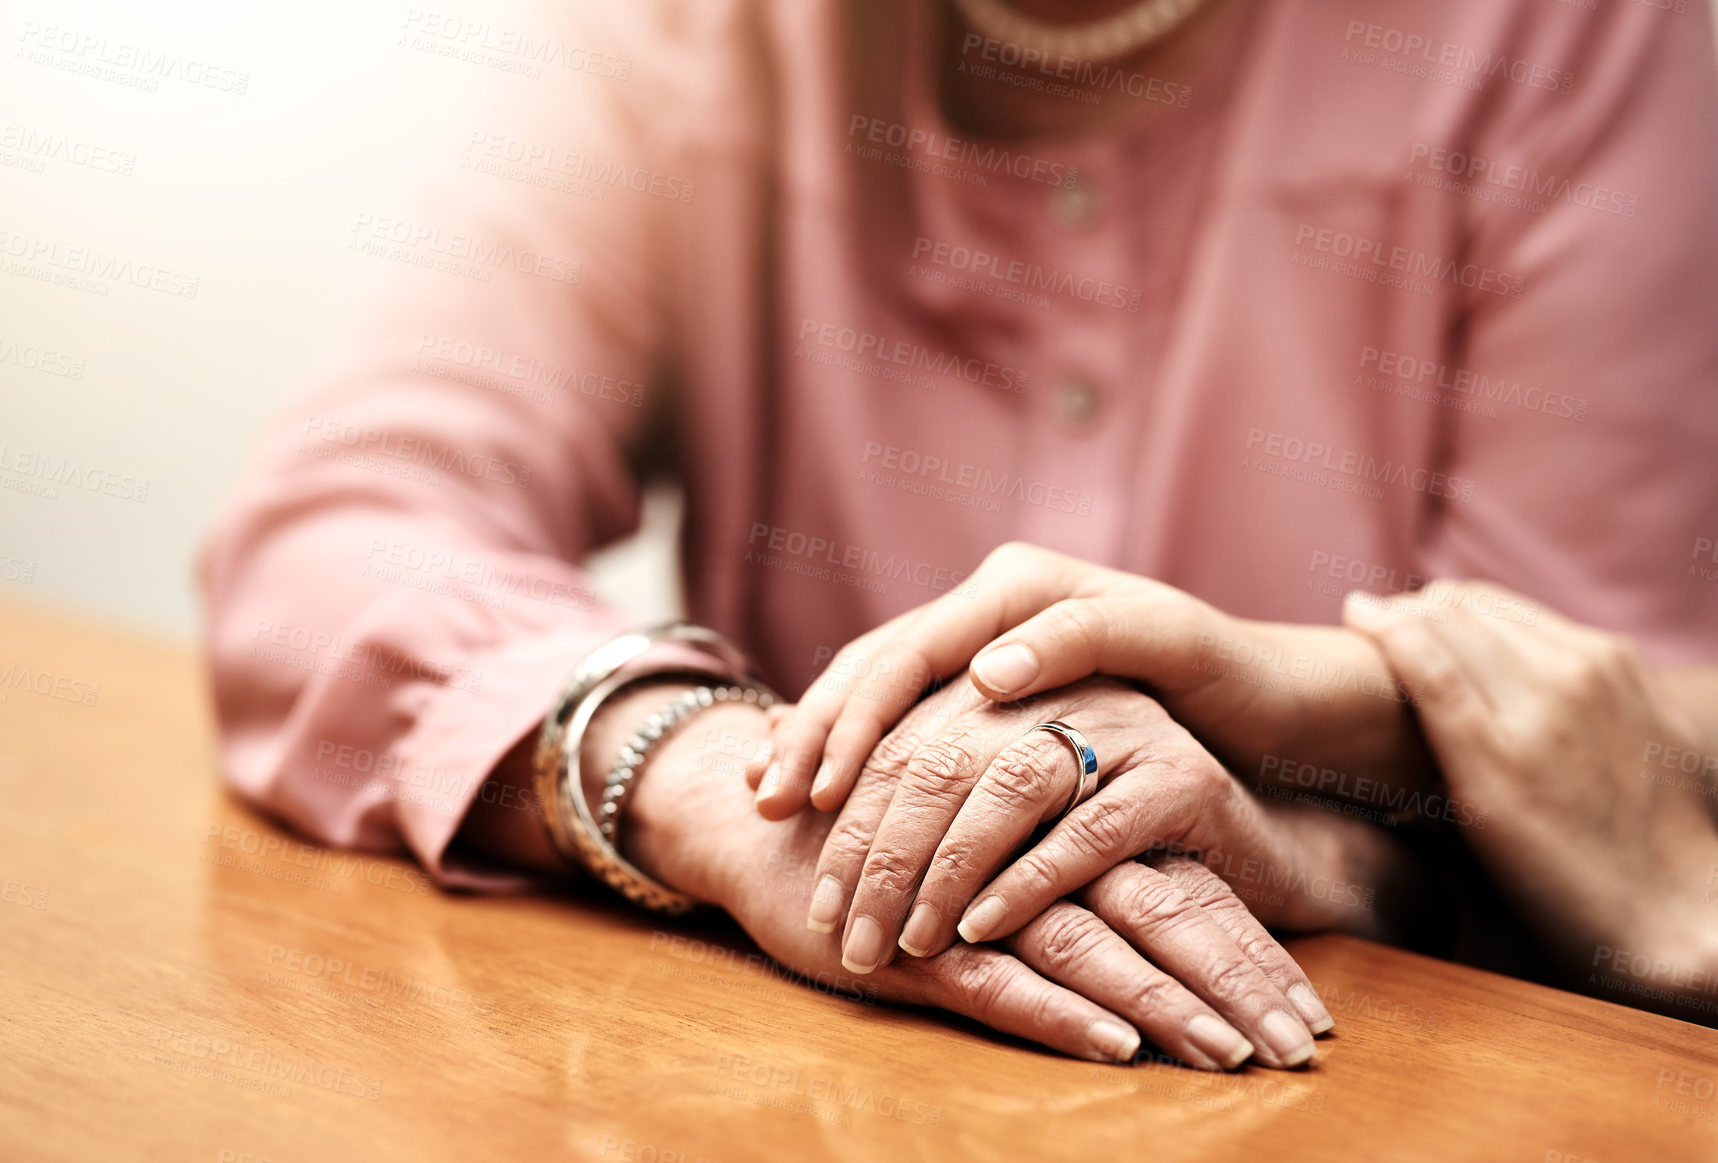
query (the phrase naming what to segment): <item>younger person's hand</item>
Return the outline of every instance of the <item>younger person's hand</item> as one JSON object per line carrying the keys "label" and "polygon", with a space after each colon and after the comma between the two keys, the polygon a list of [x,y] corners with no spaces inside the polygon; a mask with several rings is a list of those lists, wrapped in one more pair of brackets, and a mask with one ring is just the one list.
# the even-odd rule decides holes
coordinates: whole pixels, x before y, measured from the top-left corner
{"label": "younger person's hand", "polygon": [[1266,758],[1335,768],[1398,788],[1422,789],[1430,785],[1431,769],[1409,707],[1409,695],[1368,637],[1342,628],[1256,622],[1234,618],[1172,586],[1013,542],[994,551],[972,576],[973,592],[949,593],[860,637],[841,650],[774,732],[773,759],[748,771],[762,815],[779,820],[810,804],[828,812],[841,806],[873,750],[930,683],[967,670],[974,688],[993,703],[1023,699],[1096,673],[1116,676],[1142,685],[1215,756],[1244,778],[1257,774]]}

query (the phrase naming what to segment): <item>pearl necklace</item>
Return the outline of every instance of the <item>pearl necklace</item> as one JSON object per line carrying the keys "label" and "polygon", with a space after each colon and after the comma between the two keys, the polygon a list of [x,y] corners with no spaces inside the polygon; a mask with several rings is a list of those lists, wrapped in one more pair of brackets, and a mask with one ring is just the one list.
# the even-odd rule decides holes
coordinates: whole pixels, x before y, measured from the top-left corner
{"label": "pearl necklace", "polygon": [[1154,42],[1182,23],[1204,0],[1142,0],[1133,7],[1098,21],[1082,25],[1062,26],[1047,24],[1021,15],[1001,0],[953,0],[970,26],[987,38],[1017,45],[1023,50],[1041,52],[1048,61],[1066,57],[1097,64],[1125,57]]}

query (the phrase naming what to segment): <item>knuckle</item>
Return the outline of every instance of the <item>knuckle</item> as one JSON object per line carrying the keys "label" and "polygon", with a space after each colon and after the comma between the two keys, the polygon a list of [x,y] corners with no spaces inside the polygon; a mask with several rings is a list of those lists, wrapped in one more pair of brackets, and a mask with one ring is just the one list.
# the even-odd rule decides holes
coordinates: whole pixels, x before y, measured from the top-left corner
{"label": "knuckle", "polygon": [[907,764],[907,777],[918,790],[936,799],[962,799],[975,778],[974,773],[980,762],[975,740],[965,733],[958,732],[937,737],[919,748]]}
{"label": "knuckle", "polygon": [[1014,978],[1012,967],[1015,963],[1003,957],[964,956],[955,964],[952,985],[958,995],[965,999],[972,1015],[982,1021],[989,1021],[1000,1011],[1003,1000]]}
{"label": "knuckle", "polygon": [[1102,939],[1102,928],[1095,918],[1079,909],[1069,907],[1049,910],[1034,923],[1026,938],[1035,948],[1045,967],[1053,975],[1065,972],[1079,965],[1096,951]]}
{"label": "knuckle", "polygon": [[1137,982],[1129,996],[1130,1002],[1136,1013],[1158,1015],[1173,1012],[1184,1007],[1186,999],[1186,991],[1172,977],[1159,973],[1155,973]]}
{"label": "knuckle", "polygon": [[1572,652],[1553,672],[1550,686],[1563,701],[1585,703],[1600,695],[1606,686],[1605,664],[1598,650]]}
{"label": "knuckle", "polygon": [[887,734],[877,743],[866,766],[884,774],[897,773],[906,767],[915,751],[917,740],[908,732],[897,730]]}
{"label": "knuckle", "polygon": [[863,879],[867,888],[885,894],[902,894],[910,892],[916,887],[920,877],[920,871],[914,862],[905,854],[889,848],[873,848],[865,860],[863,871]]}
{"label": "knuckle", "polygon": [[1095,856],[1119,856],[1125,853],[1132,839],[1132,810],[1129,804],[1104,800],[1090,800],[1073,811],[1065,820],[1068,842],[1084,852]]}
{"label": "knuckle", "polygon": [[970,882],[984,871],[977,862],[972,845],[965,841],[946,841],[933,856],[930,867],[932,873],[940,879],[958,882]]}
{"label": "knuckle", "polygon": [[[1231,933],[1231,938],[1250,962],[1256,965],[1273,965],[1287,960],[1287,954],[1273,937],[1261,926],[1249,926]],[[1230,909],[1241,905],[1237,899],[1231,898],[1232,904],[1226,902],[1223,907]]]}
{"label": "knuckle", "polygon": [[1012,871],[1023,880],[1026,890],[1026,895],[1054,889],[1059,886],[1059,871],[1052,859],[1035,848],[1022,856],[1015,862]]}
{"label": "knuckle", "polygon": [[1393,629],[1386,641],[1392,659],[1404,664],[1412,675],[1416,703],[1444,706],[1457,702],[1466,694],[1466,680],[1451,655],[1437,644],[1431,631],[1420,624]]}
{"label": "knuckle", "polygon": [[1258,969],[1251,962],[1232,958],[1214,957],[1203,973],[1205,992],[1209,995],[1227,1002],[1236,1001],[1255,991],[1259,983]]}
{"label": "knuckle", "polygon": [[1012,540],[999,545],[988,553],[980,565],[980,569],[1005,570],[1027,565],[1043,552],[1036,546],[1024,541]]}
{"label": "knuckle", "polygon": [[838,868],[849,868],[860,865],[865,859],[870,846],[871,833],[869,828],[854,821],[839,821],[826,838],[819,870],[820,875]]}
{"label": "knuckle", "polygon": [[1631,640],[1621,635],[1609,633],[1601,633],[1594,638],[1589,657],[1599,678],[1609,681],[1621,678],[1640,667],[1641,659],[1637,648]]}
{"label": "knuckle", "polygon": [[1156,862],[1154,866],[1191,898],[1206,908],[1221,907],[1232,901],[1239,903],[1229,885],[1203,864],[1183,855],[1171,855]]}
{"label": "knuckle", "polygon": [[849,824],[874,831],[894,797],[899,783],[898,775],[878,772],[875,768],[867,767],[861,770],[851,791],[843,815]]}
{"label": "knuckle", "polygon": [[1250,912],[1228,884],[1214,877],[1211,882],[1198,884],[1187,889],[1189,897],[1210,915],[1222,922],[1228,920],[1250,916]]}
{"label": "knuckle", "polygon": [[1204,799],[1215,793],[1227,791],[1235,785],[1234,779],[1186,732],[1178,729],[1170,744],[1159,751],[1154,757],[1161,770],[1160,779],[1185,795]]}
{"label": "knuckle", "polygon": [[1056,780],[1053,767],[1056,757],[1048,753],[1047,747],[1034,739],[1006,748],[993,762],[987,775],[987,790],[1007,807],[1021,810],[1037,808],[1054,793]]}
{"label": "knuckle", "polygon": [[1213,774],[1227,777],[1202,745],[1182,726],[1169,717],[1154,700],[1141,699],[1138,707],[1129,709],[1136,715],[1141,728],[1141,738],[1130,755],[1131,762],[1151,765],[1154,782],[1170,781],[1180,791],[1190,791],[1211,781]]}
{"label": "knuckle", "polygon": [[1126,904],[1128,920],[1136,929],[1162,932],[1174,930],[1191,921],[1199,905],[1172,880],[1162,875],[1143,877],[1133,890]]}

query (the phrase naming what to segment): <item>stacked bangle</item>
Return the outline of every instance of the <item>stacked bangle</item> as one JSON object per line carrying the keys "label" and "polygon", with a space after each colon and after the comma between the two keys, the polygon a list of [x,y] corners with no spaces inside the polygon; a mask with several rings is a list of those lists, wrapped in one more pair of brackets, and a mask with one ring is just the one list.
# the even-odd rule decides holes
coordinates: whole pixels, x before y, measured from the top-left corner
{"label": "stacked bangle", "polygon": [[[650,749],[687,717],[718,702],[738,701],[767,708],[777,700],[775,694],[758,678],[743,651],[713,630],[676,622],[622,635],[594,649],[571,677],[544,722],[536,754],[536,792],[546,807],[545,819],[551,839],[563,858],[583,868],[637,904],[672,915],[684,914],[696,905],[696,901],[653,880],[624,859],[617,846],[618,826],[636,774]],[[740,677],[733,685],[705,686],[679,698],[655,715],[626,745],[605,783],[599,821],[592,813],[584,795],[579,754],[584,734],[598,707],[617,690],[640,678],[658,676],[622,673],[625,667],[658,643],[677,643],[693,647],[711,656],[728,675]]]}

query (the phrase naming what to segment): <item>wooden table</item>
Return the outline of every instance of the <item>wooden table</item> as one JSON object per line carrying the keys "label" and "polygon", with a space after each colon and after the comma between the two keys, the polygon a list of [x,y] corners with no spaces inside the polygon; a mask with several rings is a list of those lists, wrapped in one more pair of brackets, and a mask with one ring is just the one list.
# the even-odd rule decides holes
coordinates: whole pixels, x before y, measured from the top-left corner
{"label": "wooden table", "polygon": [[669,924],[601,902],[444,897],[405,862],[333,853],[302,843],[232,802],[217,784],[203,680],[193,651],[29,607],[0,603],[0,1159],[244,1160],[589,1158],[639,1163],[789,1159],[1509,1159],[1532,1163],[1718,1160],[1718,1032],[1340,937],[1299,941],[1292,947],[1339,1017],[1312,1070],[1213,1076],[1162,1064],[1110,1067],[1051,1057],[932,1013],[861,1004],[780,980],[734,928]]}

